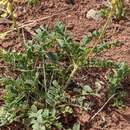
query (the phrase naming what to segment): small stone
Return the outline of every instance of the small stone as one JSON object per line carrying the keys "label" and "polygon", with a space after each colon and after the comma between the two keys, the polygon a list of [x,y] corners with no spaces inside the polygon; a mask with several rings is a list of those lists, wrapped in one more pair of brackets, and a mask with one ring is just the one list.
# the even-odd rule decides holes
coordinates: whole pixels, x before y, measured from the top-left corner
{"label": "small stone", "polygon": [[91,9],[87,12],[86,16],[88,19],[92,19],[96,20],[96,21],[101,19],[102,18],[101,15],[100,11],[97,11],[93,9]]}

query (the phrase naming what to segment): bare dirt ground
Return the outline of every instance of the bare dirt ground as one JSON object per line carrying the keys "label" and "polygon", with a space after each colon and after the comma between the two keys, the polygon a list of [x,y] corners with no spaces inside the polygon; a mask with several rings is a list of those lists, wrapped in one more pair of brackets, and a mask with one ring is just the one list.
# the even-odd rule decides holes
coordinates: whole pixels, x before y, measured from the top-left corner
{"label": "bare dirt ground", "polygon": [[[40,25],[48,26],[51,30],[57,21],[62,21],[66,26],[70,34],[75,40],[80,41],[85,34],[88,34],[94,30],[100,29],[104,24],[106,19],[102,19],[98,21],[96,21],[92,19],[87,19],[86,14],[88,10],[93,9],[100,9],[103,4],[103,0],[75,0],[74,4],[73,1],[71,4],[70,0],[42,0],[35,6],[31,7],[27,5],[24,1],[19,3],[18,9],[18,17],[17,21],[22,24],[27,22],[31,20],[43,19],[44,18],[50,16],[50,17],[43,20],[40,20],[34,24],[28,26],[31,31],[29,33],[29,30],[25,28],[24,27],[23,31],[25,35],[23,40],[23,36],[21,33],[21,38],[18,37],[16,32],[11,32],[8,37],[4,40],[0,40],[0,48],[11,50],[16,49],[14,50],[20,51],[22,50],[26,40],[30,38],[34,32],[34,28],[36,28]],[[124,44],[122,46],[111,49],[103,54],[102,57],[116,61],[120,61],[127,62],[130,66],[130,16],[129,11],[130,5],[130,1],[128,0],[126,3],[126,14],[127,18],[123,20],[117,21],[113,21],[113,23],[108,27],[107,32],[105,39],[110,41],[115,39],[120,41]],[[108,108],[106,107],[95,119],[90,126],[86,126],[85,130],[117,130],[115,129],[122,130],[130,130],[130,96],[128,96],[125,107],[122,109]],[[0,22],[0,33],[9,29],[9,24],[8,22],[2,23],[4,22]],[[128,82],[126,85],[128,90],[130,90],[130,78]],[[20,127],[19,130],[21,130]]]}

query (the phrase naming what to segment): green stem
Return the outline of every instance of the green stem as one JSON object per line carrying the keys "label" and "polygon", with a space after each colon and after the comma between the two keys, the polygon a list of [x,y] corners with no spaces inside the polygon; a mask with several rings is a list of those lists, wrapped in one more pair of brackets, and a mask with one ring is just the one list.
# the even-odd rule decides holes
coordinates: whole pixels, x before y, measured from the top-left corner
{"label": "green stem", "polygon": [[99,37],[95,43],[87,56],[87,59],[90,57],[93,52],[94,49],[97,45],[98,44],[101,42],[106,32],[106,30],[110,23],[113,15],[113,10],[111,10],[107,18],[107,20],[105,24],[102,28],[102,29],[101,33]]}
{"label": "green stem", "polygon": [[66,88],[69,83],[74,76],[78,69],[79,69],[79,65],[78,65],[74,63],[74,67],[73,70],[72,70],[70,75],[66,83],[65,88]]}

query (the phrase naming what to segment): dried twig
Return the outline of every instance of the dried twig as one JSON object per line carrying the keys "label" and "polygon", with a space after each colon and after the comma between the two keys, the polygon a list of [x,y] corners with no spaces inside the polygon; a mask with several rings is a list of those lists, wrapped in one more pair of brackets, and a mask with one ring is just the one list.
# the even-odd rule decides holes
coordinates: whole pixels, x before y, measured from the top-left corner
{"label": "dried twig", "polygon": [[[0,24],[6,23],[7,24],[12,24],[14,22],[5,18],[3,20],[1,17],[0,22]],[[31,30],[31,27],[25,26],[25,27],[21,27],[23,28],[33,36],[36,34]],[[23,26],[23,24],[19,22],[16,22],[16,24],[18,27],[19,30],[21,26]],[[11,28],[8,32],[7,30],[7,34],[9,32],[11,32],[18,29],[14,28],[12,30]]]}
{"label": "dried twig", "polygon": [[[53,15],[40,18],[34,19],[35,20],[30,20],[26,22],[23,24],[19,22],[16,22],[18,26],[19,27],[11,29],[6,32],[3,32],[7,34],[12,32],[18,29],[19,29],[23,28],[33,36],[35,35],[35,32],[30,29],[32,28],[28,26],[35,25],[35,27],[38,23],[38,22],[46,20],[55,16],[60,15],[66,12],[66,11],[70,11],[72,9],[66,9],[62,11],[61,11],[58,13],[53,14]],[[13,22],[7,19],[0,19],[0,24],[5,23],[11,23]]]}
{"label": "dried twig", "polygon": [[93,120],[104,108],[108,103],[116,94],[113,94],[104,104],[94,115],[90,118],[89,122]]}

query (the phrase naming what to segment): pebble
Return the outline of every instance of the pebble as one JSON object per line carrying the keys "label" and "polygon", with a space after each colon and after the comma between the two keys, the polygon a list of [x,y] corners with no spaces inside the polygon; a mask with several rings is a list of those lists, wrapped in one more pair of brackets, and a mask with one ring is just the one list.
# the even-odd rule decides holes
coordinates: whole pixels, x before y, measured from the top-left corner
{"label": "pebble", "polygon": [[100,11],[97,11],[93,9],[91,9],[87,12],[86,17],[86,18],[91,19],[93,19],[97,21],[101,19],[102,18],[101,15]]}

